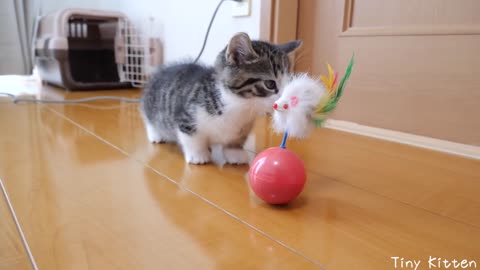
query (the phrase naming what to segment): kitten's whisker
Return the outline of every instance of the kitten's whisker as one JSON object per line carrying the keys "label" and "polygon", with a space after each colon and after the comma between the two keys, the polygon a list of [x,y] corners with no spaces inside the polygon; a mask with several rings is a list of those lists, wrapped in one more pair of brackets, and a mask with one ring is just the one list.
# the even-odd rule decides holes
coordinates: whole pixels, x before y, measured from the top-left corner
{"label": "kitten's whisker", "polygon": [[294,64],[295,66],[306,56],[311,54],[312,53],[305,51],[307,50],[303,50],[299,51],[294,60]]}

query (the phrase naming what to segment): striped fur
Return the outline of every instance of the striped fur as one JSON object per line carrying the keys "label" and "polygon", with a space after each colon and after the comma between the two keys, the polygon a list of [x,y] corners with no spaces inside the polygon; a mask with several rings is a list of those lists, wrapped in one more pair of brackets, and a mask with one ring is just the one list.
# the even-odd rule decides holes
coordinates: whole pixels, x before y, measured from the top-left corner
{"label": "striped fur", "polygon": [[140,104],[140,109],[146,128],[148,138],[152,142],[176,142],[181,145],[187,162],[195,164],[201,164],[210,162],[212,156],[209,150],[213,144],[223,145],[225,149],[225,158],[228,163],[246,163],[245,154],[241,149],[245,140],[250,132],[257,115],[270,109],[273,101],[277,98],[283,82],[288,75],[290,63],[287,55],[298,47],[302,43],[295,41],[280,45],[276,45],[260,41],[252,41],[245,33],[239,33],[233,37],[227,46],[219,54],[213,67],[209,67],[198,64],[190,63],[173,64],[160,67],[152,76],[143,93]]}

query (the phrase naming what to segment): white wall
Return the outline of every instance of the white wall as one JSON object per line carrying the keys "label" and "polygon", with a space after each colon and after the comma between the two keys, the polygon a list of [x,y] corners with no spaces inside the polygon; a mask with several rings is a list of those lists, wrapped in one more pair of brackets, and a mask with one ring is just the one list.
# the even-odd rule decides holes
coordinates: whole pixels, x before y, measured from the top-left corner
{"label": "white wall", "polygon": [[[42,0],[42,12],[50,12],[59,8],[70,7],[105,9],[124,12],[136,25],[141,25],[142,30],[146,30],[150,34],[161,39],[164,49],[163,60],[167,62],[177,61],[189,58],[194,59],[200,51],[208,25],[219,0],[67,0],[63,1],[53,0]],[[249,17],[232,17],[232,1],[225,1],[218,12],[211,30],[206,47],[201,59],[203,63],[211,64],[217,55],[226,45],[233,34],[240,31],[247,32],[253,40],[259,38],[260,26],[260,0],[251,0],[251,11]]]}
{"label": "white wall", "polygon": [[117,0],[119,1],[111,0],[61,0],[63,1],[55,0],[36,0],[40,2],[40,7],[42,14],[44,14],[57,11],[58,9],[67,8],[82,8],[105,9],[112,9],[118,11],[123,4],[123,2],[132,2],[128,0]]}
{"label": "white wall", "polygon": [[20,46],[20,37],[17,26],[15,27],[17,22],[14,15],[15,13],[14,5],[13,1],[6,1],[0,0],[0,75],[11,74],[24,74],[26,71],[23,63],[22,50]]}
{"label": "white wall", "polygon": [[[200,51],[209,22],[217,5],[220,0],[123,0],[120,10],[124,12],[135,23],[144,25],[153,35],[161,38],[164,48],[164,61],[169,62],[176,61],[188,58],[195,58]],[[203,63],[211,64],[217,55],[226,45],[233,34],[240,31],[247,32],[254,39],[259,38],[260,28],[260,0],[251,0],[252,6],[250,16],[246,17],[232,17],[232,1],[225,1],[218,12],[212,27],[206,47],[201,59]],[[148,23],[153,19],[151,25]]]}

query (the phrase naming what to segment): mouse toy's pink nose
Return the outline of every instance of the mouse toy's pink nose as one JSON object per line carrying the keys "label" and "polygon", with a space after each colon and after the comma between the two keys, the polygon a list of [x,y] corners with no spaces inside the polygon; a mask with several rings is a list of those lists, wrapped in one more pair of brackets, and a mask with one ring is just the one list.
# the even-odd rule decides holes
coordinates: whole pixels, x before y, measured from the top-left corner
{"label": "mouse toy's pink nose", "polygon": [[276,103],[273,104],[273,109],[276,110],[277,110],[278,106],[278,104]]}
{"label": "mouse toy's pink nose", "polygon": [[284,104],[283,107],[286,111],[287,110],[289,106],[287,105],[289,104]]}

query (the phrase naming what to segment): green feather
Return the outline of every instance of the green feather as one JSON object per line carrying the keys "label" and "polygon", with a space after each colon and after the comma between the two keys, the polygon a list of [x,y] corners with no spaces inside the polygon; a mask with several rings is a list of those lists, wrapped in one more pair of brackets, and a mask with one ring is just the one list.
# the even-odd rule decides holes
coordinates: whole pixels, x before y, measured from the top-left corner
{"label": "green feather", "polygon": [[328,97],[329,99],[321,109],[316,110],[313,119],[314,123],[317,128],[322,127],[325,123],[327,119],[327,115],[336,108],[338,102],[343,92],[346,82],[349,78],[351,73],[354,62],[354,55],[352,55],[344,76],[341,81],[336,91],[335,92],[334,96]]}
{"label": "green feather", "polygon": [[318,118],[314,120],[315,125],[317,128],[323,126],[324,122],[325,124],[325,119],[318,119]]}
{"label": "green feather", "polygon": [[346,72],[339,85],[336,92],[334,97],[327,103],[321,111],[321,113],[325,114],[330,112],[334,110],[343,92],[344,87],[346,82],[350,76],[354,62],[354,55],[352,55],[348,66]]}

